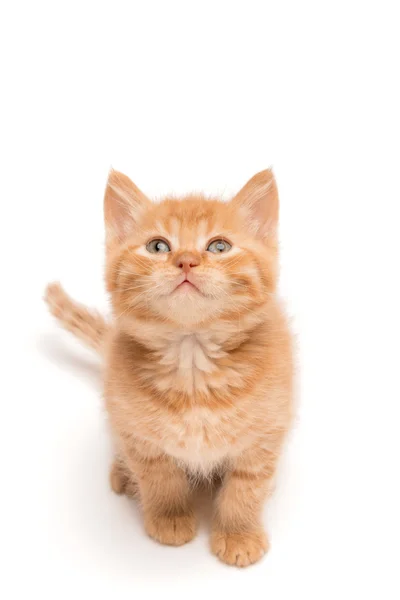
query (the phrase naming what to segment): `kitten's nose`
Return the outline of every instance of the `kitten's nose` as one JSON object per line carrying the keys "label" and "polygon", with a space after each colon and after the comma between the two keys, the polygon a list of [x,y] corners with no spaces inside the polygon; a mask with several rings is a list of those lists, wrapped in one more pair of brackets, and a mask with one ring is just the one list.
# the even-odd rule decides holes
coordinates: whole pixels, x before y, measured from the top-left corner
{"label": "kitten's nose", "polygon": [[178,255],[175,262],[176,266],[181,269],[185,273],[189,272],[191,268],[198,266],[200,263],[199,257],[195,254],[190,252],[185,252]]}

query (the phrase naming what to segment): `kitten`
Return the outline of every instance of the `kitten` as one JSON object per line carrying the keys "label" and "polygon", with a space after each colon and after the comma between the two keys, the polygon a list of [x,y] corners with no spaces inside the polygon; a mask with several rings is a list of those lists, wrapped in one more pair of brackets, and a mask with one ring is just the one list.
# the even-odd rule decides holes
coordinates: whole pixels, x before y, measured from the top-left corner
{"label": "kitten", "polygon": [[112,299],[113,321],[109,325],[101,316],[73,302],[58,284],[49,285],[46,298],[52,313],[71,331],[103,355],[105,366],[105,400],[117,452],[110,477],[114,492],[140,496],[147,534],[163,544],[180,545],[190,541],[196,534],[196,519],[192,508],[193,480],[200,477],[210,478],[218,471],[223,479],[215,503],[211,542],[212,551],[225,563],[244,567],[260,559],[269,546],[262,524],[262,504],[271,491],[272,481],[292,412],[292,368],[291,336],[276,294],[278,250],[277,245],[278,195],[273,173],[268,169],[254,176],[229,203],[194,195],[179,199],[167,198],[155,205],[124,175],[112,170],[107,183],[104,202],[106,237],[106,283]]}

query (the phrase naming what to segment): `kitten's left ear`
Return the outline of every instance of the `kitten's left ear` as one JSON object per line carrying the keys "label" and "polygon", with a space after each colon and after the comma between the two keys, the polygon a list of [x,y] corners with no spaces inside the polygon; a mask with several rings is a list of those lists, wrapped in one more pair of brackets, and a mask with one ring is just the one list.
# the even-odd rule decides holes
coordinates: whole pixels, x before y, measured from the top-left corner
{"label": "kitten's left ear", "polygon": [[279,203],[278,192],[274,176],[272,170],[268,169],[258,173],[250,179],[234,198],[232,202],[236,205],[243,216],[245,222],[253,235],[264,240],[271,236],[275,236],[278,223],[279,213]]}
{"label": "kitten's left ear", "polygon": [[108,179],[104,199],[104,212],[107,242],[109,243],[115,241],[123,242],[136,226],[142,214],[151,207],[151,202],[131,180],[126,175],[111,169]]}

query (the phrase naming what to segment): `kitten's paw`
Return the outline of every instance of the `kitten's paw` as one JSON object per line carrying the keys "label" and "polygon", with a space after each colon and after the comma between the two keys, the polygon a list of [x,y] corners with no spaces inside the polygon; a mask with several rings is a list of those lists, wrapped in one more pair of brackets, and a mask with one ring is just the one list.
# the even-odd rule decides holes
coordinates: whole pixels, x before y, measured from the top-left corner
{"label": "kitten's paw", "polygon": [[230,565],[235,565],[240,567],[244,567],[254,563],[261,559],[263,555],[267,552],[269,546],[266,534],[261,530],[257,532],[235,533],[226,533],[218,531],[213,532],[211,540],[211,546],[213,553],[217,555],[220,560]]}
{"label": "kitten's paw", "polygon": [[150,537],[163,544],[177,546],[182,545],[192,540],[196,533],[196,521],[193,513],[187,513],[177,516],[173,516],[161,515],[163,516],[147,515],[145,518],[145,527],[147,532]]}
{"label": "kitten's paw", "polygon": [[117,494],[125,494],[129,496],[134,497],[138,495],[138,488],[137,484],[129,475],[121,463],[117,460],[115,460],[111,468],[110,473],[110,484],[113,491]]}
{"label": "kitten's paw", "polygon": [[127,475],[125,473],[122,469],[116,460],[111,467],[109,479],[110,479],[110,485],[113,491],[117,494],[123,494],[125,491],[128,479]]}

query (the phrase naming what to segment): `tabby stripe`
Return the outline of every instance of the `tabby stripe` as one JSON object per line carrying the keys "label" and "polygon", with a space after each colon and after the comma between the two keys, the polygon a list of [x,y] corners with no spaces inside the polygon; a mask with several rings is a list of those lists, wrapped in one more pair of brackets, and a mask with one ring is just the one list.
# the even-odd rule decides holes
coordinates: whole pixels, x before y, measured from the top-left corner
{"label": "tabby stripe", "polygon": [[260,475],[259,473],[252,473],[247,471],[239,470],[233,470],[230,476],[238,479],[249,480],[254,480],[259,479]]}

